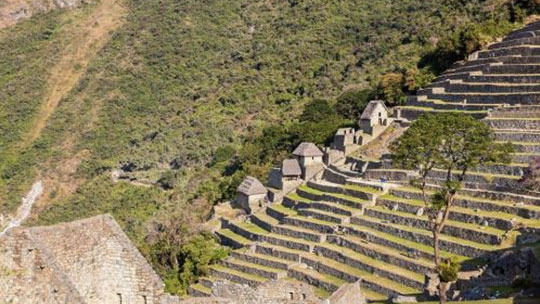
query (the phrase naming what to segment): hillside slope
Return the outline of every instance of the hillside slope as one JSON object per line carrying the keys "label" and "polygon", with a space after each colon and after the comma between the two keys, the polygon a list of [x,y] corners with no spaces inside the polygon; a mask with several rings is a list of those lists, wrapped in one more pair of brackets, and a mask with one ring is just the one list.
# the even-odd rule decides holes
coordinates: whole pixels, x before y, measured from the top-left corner
{"label": "hillside slope", "polygon": [[[124,23],[99,21],[88,30],[100,32],[97,44],[90,43],[96,36],[75,31],[77,25],[91,19],[96,9],[114,2],[102,0],[77,10],[39,15],[0,32],[0,155],[0,210],[5,213],[12,212],[36,179],[44,179],[44,193],[35,210],[34,223],[51,223],[70,220],[105,212],[111,212],[145,253],[151,254],[146,242],[162,224],[176,219],[188,231],[209,212],[212,201],[201,200],[186,204],[201,192],[200,183],[213,178],[219,179],[220,171],[207,167],[217,148],[228,144],[237,149],[246,137],[259,135],[264,126],[283,124],[295,120],[305,103],[316,98],[334,99],[347,89],[371,86],[382,73],[416,70],[420,59],[435,50],[438,43],[466,26],[488,19],[494,22],[510,20],[503,0],[479,1],[383,1],[226,1],[164,0],[160,2],[125,0],[125,19]],[[69,81],[54,82],[55,67],[61,66],[66,51],[76,50]],[[116,170],[122,170],[129,180],[115,182],[110,176]],[[61,93],[51,100],[47,92],[55,91],[55,83],[62,84]],[[53,111],[40,112],[49,104],[56,105]],[[198,216],[186,218],[186,209]],[[518,25],[506,22],[507,29]]]}

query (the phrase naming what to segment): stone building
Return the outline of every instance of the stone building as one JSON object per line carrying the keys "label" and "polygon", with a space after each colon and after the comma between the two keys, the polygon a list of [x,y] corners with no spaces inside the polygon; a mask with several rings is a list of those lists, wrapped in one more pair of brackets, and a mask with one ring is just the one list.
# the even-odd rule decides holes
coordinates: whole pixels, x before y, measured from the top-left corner
{"label": "stone building", "polygon": [[312,178],[315,174],[319,173],[324,167],[323,160],[323,153],[315,144],[311,143],[304,142],[299,145],[293,152],[293,156],[294,155],[298,161],[302,170],[302,177],[304,180],[308,180]]}
{"label": "stone building", "polygon": [[248,175],[244,180],[237,189],[238,193],[237,192],[236,202],[238,205],[249,213],[254,213],[262,207],[262,203],[266,196],[268,192],[262,183],[257,179]]}
{"label": "stone building", "polygon": [[270,171],[269,176],[269,186],[273,188],[286,191],[295,187],[301,182],[302,171],[300,165],[296,159],[287,159],[282,162],[282,166],[279,168],[274,168]]}
{"label": "stone building", "polygon": [[48,304],[59,303],[82,304],[124,304],[128,303],[141,304],[158,304],[165,295],[163,282],[129,240],[120,227],[110,215],[102,215],[86,219],[44,227],[14,228],[0,238],[0,293],[5,303],[22,304]]}
{"label": "stone building", "polygon": [[388,110],[383,101],[379,100],[374,100],[369,103],[363,112],[360,119],[359,125],[361,129],[364,133],[368,134],[374,137],[378,136],[385,128],[385,127],[389,125],[388,120]]}

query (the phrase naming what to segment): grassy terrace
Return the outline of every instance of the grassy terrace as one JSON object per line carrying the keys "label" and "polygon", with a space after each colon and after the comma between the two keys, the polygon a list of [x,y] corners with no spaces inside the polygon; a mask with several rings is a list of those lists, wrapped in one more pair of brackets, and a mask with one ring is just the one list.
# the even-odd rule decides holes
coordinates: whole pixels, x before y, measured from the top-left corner
{"label": "grassy terrace", "polygon": [[[499,201],[481,198],[473,197],[465,195],[458,195],[457,198],[465,199],[473,201],[481,202],[485,202],[496,205],[503,206],[512,206],[517,208],[538,211],[540,211],[540,206],[529,205],[525,205],[515,206],[515,202],[509,201]],[[413,193],[421,193],[421,190],[413,187],[401,186],[395,190]],[[520,219],[518,216],[500,212],[495,212],[495,214],[500,214],[504,219],[505,217],[512,218],[516,218]],[[467,212],[475,213],[476,214],[473,210],[462,208],[457,207],[453,207],[453,210],[459,210],[463,209],[468,211]],[[418,200],[408,200],[408,202],[416,204],[419,202],[423,205],[423,202]],[[427,191],[428,194],[433,194],[433,191]],[[482,213],[486,212],[487,213],[492,213],[494,212],[481,211]],[[387,198],[387,196],[383,196],[385,197],[380,198]]]}
{"label": "grassy terrace", "polygon": [[203,293],[207,295],[211,295],[212,294],[212,290],[209,288],[205,286],[200,283],[199,283],[189,286],[193,289]]}
{"label": "grassy terrace", "polygon": [[457,112],[461,113],[461,112],[465,113],[474,114],[486,114],[487,116],[487,110],[465,110],[445,109],[435,109],[431,107],[411,106],[400,106],[401,109],[405,109],[422,111],[431,112]]}
{"label": "grassy terrace", "polygon": [[[491,227],[486,227],[478,225],[465,223],[456,221],[448,220],[447,222],[447,226],[452,226],[471,230],[484,233],[489,234],[500,236],[504,235],[506,232],[502,230]],[[389,210],[384,207],[380,206],[375,206],[366,208],[376,210],[383,213],[397,215],[400,217],[426,221],[428,220],[427,216],[417,216],[409,213],[398,211],[393,211]],[[408,200],[400,199],[406,202]]]}
{"label": "grassy terrace", "polygon": [[311,201],[311,200],[304,198],[300,196],[296,193],[292,193],[286,196],[286,197],[294,201],[301,202],[309,204]]}
{"label": "grassy terrace", "polygon": [[237,234],[229,229],[221,229],[217,232],[220,234],[237,242],[245,246],[246,246],[252,243],[252,241],[238,234]]}
{"label": "grassy terrace", "polygon": [[[426,253],[431,254],[433,253],[433,247],[429,246],[419,243],[401,238],[397,237],[393,235],[376,230],[368,227],[351,224],[348,224],[344,227],[349,227],[356,230],[361,231],[366,233],[389,241],[398,244]],[[454,258],[461,262],[465,261],[469,259],[468,257],[462,256],[444,251],[441,251],[441,255],[445,258]]]}
{"label": "grassy terrace", "polygon": [[248,280],[249,280],[261,283],[262,283],[268,280],[264,278],[259,276],[246,273],[238,271],[225,267],[221,265],[212,265],[209,267],[219,272],[226,273],[236,276],[244,278]]}
{"label": "grassy terrace", "polygon": [[331,267],[335,269],[339,269],[341,271],[361,278],[365,281],[371,282],[384,287],[397,291],[402,294],[415,294],[420,292],[415,289],[395,282],[389,279],[372,274],[367,272],[335,261],[330,259],[319,256],[313,256],[312,258],[318,261],[323,264]]}
{"label": "grassy terrace", "polygon": [[298,214],[297,211],[291,209],[284,206],[280,204],[274,204],[272,205],[271,205],[267,208],[273,209],[288,216],[294,216]]}
{"label": "grassy terrace", "polygon": [[[427,230],[419,229],[404,225],[390,223],[386,221],[371,217],[363,216],[362,219],[375,223],[381,224],[384,226],[392,227],[401,230],[413,233],[427,236],[431,238],[432,234]],[[495,250],[501,248],[498,246],[490,245],[478,243],[463,239],[442,234],[440,238],[442,240],[479,249],[484,250],[490,251]]]}
{"label": "grassy terrace", "polygon": [[236,265],[243,266],[247,268],[259,269],[268,272],[274,273],[278,273],[283,272],[283,270],[265,266],[245,261],[235,258],[228,258],[227,261],[228,262]]}
{"label": "grassy terrace", "polygon": [[376,268],[380,269],[403,276],[404,278],[408,278],[414,280],[418,282],[423,283],[424,279],[424,275],[415,272],[409,271],[405,269],[371,258],[347,248],[331,244],[324,244],[318,246],[325,247],[341,253],[349,257],[367,264]]}
{"label": "grassy terrace", "polygon": [[429,268],[433,268],[434,266],[433,262],[429,260],[426,260],[422,258],[415,257],[414,259],[409,257],[405,254],[395,249],[384,246],[371,242],[369,242],[361,238],[351,235],[343,235],[339,237],[348,241],[356,244],[364,248],[369,248],[369,249],[380,253],[385,255],[392,256],[399,259],[406,260],[412,263],[418,264]]}
{"label": "grassy terrace", "polygon": [[325,194],[326,193],[321,191],[308,187],[310,186],[304,185],[302,185],[298,187],[298,189],[306,192],[309,193],[316,195],[321,196]]}
{"label": "grassy terrace", "polygon": [[379,195],[383,193],[383,192],[373,188],[360,186],[359,185],[351,184],[346,184],[342,186],[343,189],[347,189],[357,191],[371,194],[375,195]]}
{"label": "grassy terrace", "polygon": [[[510,175],[497,174],[485,173],[483,172],[471,171],[466,175],[475,175],[482,176],[489,180],[493,179],[494,178],[504,178],[518,180],[522,177],[518,176]],[[455,174],[460,174],[460,172],[459,170],[455,170],[451,172]],[[432,169],[435,171],[440,172],[444,172],[444,170],[436,169]]]}

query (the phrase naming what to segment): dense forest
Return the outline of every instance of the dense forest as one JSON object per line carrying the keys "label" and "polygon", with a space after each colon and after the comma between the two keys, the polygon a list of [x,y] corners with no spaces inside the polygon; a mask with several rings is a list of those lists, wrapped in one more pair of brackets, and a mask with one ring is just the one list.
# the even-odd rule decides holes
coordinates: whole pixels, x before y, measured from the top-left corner
{"label": "dense forest", "polygon": [[[31,224],[48,224],[110,212],[164,277],[170,290],[182,294],[189,282],[204,271],[204,265],[225,255],[202,226],[214,203],[232,198],[237,185],[245,175],[251,174],[264,180],[269,168],[282,159],[301,141],[326,142],[338,127],[353,124],[365,104],[372,98],[381,98],[391,105],[399,104],[450,65],[523,24],[527,15],[538,13],[539,1],[477,0],[375,1],[359,0],[271,1],[163,0],[157,1],[125,0],[126,20],[92,62],[74,89],[61,101],[40,137],[29,145],[19,145],[37,115],[50,68],[58,59],[58,50],[70,43],[70,26],[72,20],[90,12],[94,3],[76,11],[56,12],[40,15],[0,32],[0,210],[12,212],[35,179],[45,179],[45,196],[37,207]],[[127,180],[114,183],[110,174],[118,169]],[[74,172],[60,178],[57,171],[67,167]],[[58,187],[58,179],[71,187]]]}

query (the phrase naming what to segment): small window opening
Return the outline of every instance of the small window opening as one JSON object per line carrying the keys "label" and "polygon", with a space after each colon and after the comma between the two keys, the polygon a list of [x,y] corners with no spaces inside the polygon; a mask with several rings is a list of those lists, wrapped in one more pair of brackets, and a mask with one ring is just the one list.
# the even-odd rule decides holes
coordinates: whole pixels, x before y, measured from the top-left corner
{"label": "small window opening", "polygon": [[306,300],[306,294],[304,293],[302,293],[302,299],[305,300]]}
{"label": "small window opening", "polygon": [[289,292],[289,299],[292,300],[294,299],[294,293],[293,292]]}
{"label": "small window opening", "polygon": [[123,304],[122,297],[123,296],[119,293],[117,293],[118,299],[119,303],[118,301],[119,304]]}

